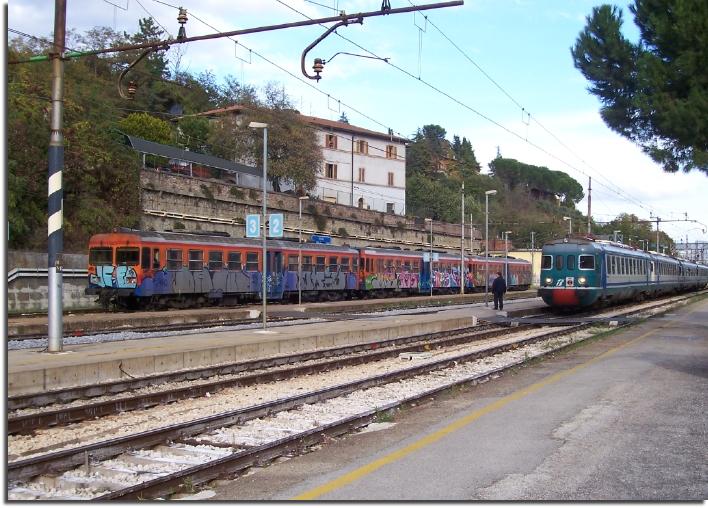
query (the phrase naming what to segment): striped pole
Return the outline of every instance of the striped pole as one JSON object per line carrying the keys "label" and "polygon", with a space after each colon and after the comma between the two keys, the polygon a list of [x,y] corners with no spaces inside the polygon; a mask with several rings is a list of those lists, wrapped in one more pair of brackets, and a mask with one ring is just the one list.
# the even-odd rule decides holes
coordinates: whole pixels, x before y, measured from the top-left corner
{"label": "striped pole", "polygon": [[62,173],[64,162],[63,129],[63,56],[65,40],[66,10],[66,0],[55,0],[54,46],[52,54],[52,101],[50,141],[48,152],[48,343],[48,352],[61,352],[63,348],[63,289],[61,255],[63,248],[63,206]]}

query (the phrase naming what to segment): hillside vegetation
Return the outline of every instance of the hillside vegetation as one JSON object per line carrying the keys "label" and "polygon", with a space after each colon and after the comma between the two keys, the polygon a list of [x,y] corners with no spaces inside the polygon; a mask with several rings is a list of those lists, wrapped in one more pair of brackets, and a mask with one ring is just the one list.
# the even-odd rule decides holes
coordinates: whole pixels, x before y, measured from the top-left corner
{"label": "hillside vegetation", "polygon": [[[117,92],[119,73],[139,56],[134,51],[73,59],[65,63],[64,162],[64,243],[66,252],[83,252],[90,235],[120,226],[135,227],[140,223],[139,186],[140,157],[124,143],[124,134],[132,134],[153,141],[234,160],[244,160],[260,166],[262,132],[237,125],[228,114],[211,123],[201,113],[238,104],[248,107],[247,120],[266,121],[272,128],[269,134],[269,176],[275,187],[287,180],[303,193],[313,188],[322,164],[314,130],[303,123],[282,87],[268,83],[260,91],[229,76],[220,84],[210,72],[193,75],[180,69],[178,51],[152,53],[135,67],[128,76],[139,86],[133,101],[122,100]],[[576,232],[585,220],[575,206],[583,196],[581,185],[566,174],[500,156],[490,163],[491,174],[482,174],[470,140],[456,136],[447,142],[445,129],[438,125],[425,125],[414,134],[407,155],[407,215],[459,224],[461,212],[461,186],[465,184],[465,224],[471,212],[477,229],[484,230],[484,191],[495,188],[499,193],[490,199],[490,237],[511,230],[510,239],[518,248],[530,246],[530,231],[536,231],[537,244],[564,235],[568,228],[562,217],[571,215]],[[47,212],[47,159],[49,136],[51,69],[49,62],[8,64],[7,82],[8,200],[9,245],[10,249],[46,250]],[[165,39],[161,31],[148,19],[143,19],[136,34],[120,34],[108,28],[95,28],[82,35],[70,32],[66,45],[73,50],[94,49]],[[48,51],[47,43],[36,40],[25,41],[17,39],[9,42],[8,61],[22,60]]]}

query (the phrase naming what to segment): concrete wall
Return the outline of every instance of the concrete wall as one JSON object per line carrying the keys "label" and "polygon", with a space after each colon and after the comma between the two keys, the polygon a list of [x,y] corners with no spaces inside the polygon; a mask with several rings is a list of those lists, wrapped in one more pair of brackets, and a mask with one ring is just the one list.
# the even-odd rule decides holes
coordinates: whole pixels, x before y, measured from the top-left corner
{"label": "concrete wall", "polygon": [[[8,251],[8,283],[7,304],[8,314],[46,312],[48,308],[48,290],[47,273],[48,257],[47,253],[23,251]],[[86,273],[88,257],[86,254],[63,254],[63,304],[64,310],[72,310],[98,308],[94,301],[96,297],[84,295],[84,291],[87,285],[87,277]]]}

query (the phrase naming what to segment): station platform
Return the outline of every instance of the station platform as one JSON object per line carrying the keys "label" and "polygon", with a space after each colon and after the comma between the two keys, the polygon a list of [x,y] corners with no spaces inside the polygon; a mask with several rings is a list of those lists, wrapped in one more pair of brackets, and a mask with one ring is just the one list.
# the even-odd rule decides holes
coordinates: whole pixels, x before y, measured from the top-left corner
{"label": "station platform", "polygon": [[[248,330],[214,331],[91,344],[67,345],[64,351],[57,353],[28,349],[7,351],[8,373],[7,383],[9,396],[38,393],[64,388],[85,386],[164,373],[265,358],[291,353],[313,351],[318,349],[400,338],[420,334],[437,332],[472,326],[474,321],[494,319],[498,313],[482,302],[451,310],[438,310],[431,308],[423,312],[376,316],[339,316],[336,321],[313,322]],[[547,308],[539,297],[515,301],[507,301],[503,316],[527,316],[542,312]]]}

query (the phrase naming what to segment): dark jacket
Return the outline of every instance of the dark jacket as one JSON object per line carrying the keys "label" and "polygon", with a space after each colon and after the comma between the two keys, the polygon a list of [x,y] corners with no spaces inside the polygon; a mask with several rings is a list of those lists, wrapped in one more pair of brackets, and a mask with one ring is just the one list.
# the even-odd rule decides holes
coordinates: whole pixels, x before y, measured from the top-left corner
{"label": "dark jacket", "polygon": [[507,290],[506,282],[502,276],[499,276],[493,281],[491,289],[493,293],[499,295],[503,295]]}

